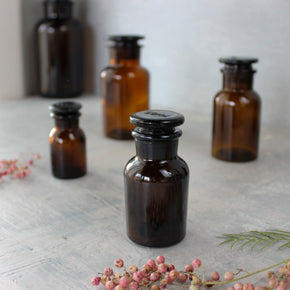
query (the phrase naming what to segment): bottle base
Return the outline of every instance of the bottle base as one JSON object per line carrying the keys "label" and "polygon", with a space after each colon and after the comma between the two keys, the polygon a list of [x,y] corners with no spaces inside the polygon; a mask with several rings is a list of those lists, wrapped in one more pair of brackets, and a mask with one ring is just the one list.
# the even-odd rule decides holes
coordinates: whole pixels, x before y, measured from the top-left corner
{"label": "bottle base", "polygon": [[133,138],[131,134],[132,131],[130,130],[115,129],[105,134],[108,137],[113,139],[128,140],[133,140]]}
{"label": "bottle base", "polygon": [[182,241],[184,239],[185,235],[177,239],[168,241],[169,240],[153,240],[149,239],[145,240],[140,240],[135,238],[128,235],[129,239],[135,243],[136,243],[143,246],[150,247],[157,247],[155,248],[167,247],[175,245]]}
{"label": "bottle base", "polygon": [[70,168],[65,168],[62,170],[57,171],[53,170],[52,175],[53,173],[53,176],[59,179],[73,179],[83,177],[85,174],[86,176],[86,171],[80,168],[76,167],[68,167]]}
{"label": "bottle base", "polygon": [[49,93],[41,93],[39,94],[41,97],[54,99],[71,98],[76,98],[81,96],[82,95],[82,91],[78,91],[80,92],[69,93],[71,94],[59,93],[60,94],[52,93],[53,94]]}
{"label": "bottle base", "polygon": [[245,149],[239,148],[224,148],[219,150],[215,153],[212,153],[212,156],[220,160],[234,162],[245,162],[252,161],[256,159],[257,159],[257,155],[250,151]]}

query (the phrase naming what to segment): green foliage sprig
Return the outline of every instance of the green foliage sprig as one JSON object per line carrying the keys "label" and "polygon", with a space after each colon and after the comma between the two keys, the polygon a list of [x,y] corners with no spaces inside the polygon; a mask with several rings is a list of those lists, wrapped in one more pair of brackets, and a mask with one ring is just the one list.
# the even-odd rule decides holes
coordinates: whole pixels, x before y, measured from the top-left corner
{"label": "green foliage sprig", "polygon": [[290,248],[290,232],[278,230],[271,230],[267,231],[255,231],[243,232],[236,234],[224,234],[218,237],[225,240],[219,245],[227,244],[231,244],[231,249],[237,244],[241,244],[239,249],[243,249],[246,245],[252,245],[251,250],[257,247],[256,246],[260,245],[262,250],[271,245],[276,243],[283,244],[278,247],[278,251],[284,248]]}

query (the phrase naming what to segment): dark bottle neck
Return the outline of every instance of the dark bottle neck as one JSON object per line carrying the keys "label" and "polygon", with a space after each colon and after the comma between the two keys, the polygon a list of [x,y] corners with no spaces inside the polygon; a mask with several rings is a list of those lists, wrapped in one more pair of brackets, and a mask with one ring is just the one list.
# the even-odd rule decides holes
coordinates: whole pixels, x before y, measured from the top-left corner
{"label": "dark bottle neck", "polygon": [[79,119],[77,118],[58,118],[56,119],[55,120],[55,125],[57,128],[64,129],[75,129],[79,128]]}
{"label": "dark bottle neck", "polygon": [[232,73],[224,72],[223,75],[223,89],[228,90],[252,90],[253,84],[253,74],[252,72],[248,73]]}
{"label": "dark bottle neck", "polygon": [[132,66],[136,66],[140,64],[140,47],[123,47],[119,48],[115,47],[111,47],[110,50],[110,64],[113,66],[117,65]]}
{"label": "dark bottle neck", "polygon": [[64,3],[58,2],[53,3],[47,2],[44,3],[45,13],[45,17],[48,19],[62,19],[62,20],[66,19],[71,19],[72,15],[72,2],[68,2],[70,1]]}
{"label": "dark bottle neck", "polygon": [[141,159],[148,160],[168,160],[173,159],[177,157],[178,142],[178,139],[167,141],[153,141],[155,142],[136,140],[135,145],[136,143],[136,149],[137,157],[138,155]]}

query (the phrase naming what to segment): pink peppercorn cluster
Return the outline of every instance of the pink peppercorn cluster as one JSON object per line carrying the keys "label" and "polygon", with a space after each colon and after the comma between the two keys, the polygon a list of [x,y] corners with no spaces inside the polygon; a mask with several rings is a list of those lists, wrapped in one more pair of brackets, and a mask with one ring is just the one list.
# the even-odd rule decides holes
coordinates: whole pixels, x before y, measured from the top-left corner
{"label": "pink peppercorn cluster", "polygon": [[165,263],[165,259],[164,256],[157,256],[156,261],[151,259],[140,269],[136,266],[130,266],[126,271],[123,260],[117,259],[113,264],[118,268],[123,268],[124,270],[123,274],[116,273],[115,274],[111,268],[105,268],[104,271],[97,276],[92,279],[92,284],[95,285],[103,284],[108,290],[116,289],[117,290],[129,289],[134,290],[150,287],[151,290],[155,290],[166,289],[169,284],[191,282],[191,284],[200,285],[202,281],[197,275],[193,273],[195,268],[201,267],[201,261],[198,259],[194,260],[191,264],[185,266],[185,271],[176,271],[174,264]]}
{"label": "pink peppercorn cluster", "polygon": [[40,159],[40,155],[38,154],[33,154],[32,158],[31,158],[27,161],[20,161],[19,159],[3,160],[5,159],[0,160],[0,182],[4,181],[3,180],[3,177],[8,176],[10,176],[17,179],[22,179],[31,174],[30,166],[34,165],[34,160],[39,159]]}
{"label": "pink peppercorn cluster", "polygon": [[[247,274],[238,278],[236,276],[243,270],[239,270],[237,273],[229,272],[224,273],[224,280],[220,280],[220,274],[215,271],[211,273],[210,279],[206,280],[202,279],[194,272],[196,268],[201,268],[203,272],[202,276],[205,277],[204,269],[200,260],[196,259],[190,264],[185,265],[184,270],[180,271],[176,270],[174,264],[165,263],[165,259],[164,256],[159,256],[154,260],[148,260],[146,264],[140,269],[134,265],[130,266],[127,271],[125,267],[122,259],[116,259],[114,265],[118,268],[123,268],[123,273],[121,274],[115,272],[110,268],[105,268],[104,271],[92,279],[92,284],[96,286],[102,284],[109,290],[122,290],[127,289],[134,290],[146,288],[146,289],[155,290],[165,289],[171,285],[178,285],[184,287],[188,286],[192,290],[198,290],[202,287],[207,289],[216,286],[221,286],[228,283],[233,283],[240,279],[243,279],[256,273]],[[267,287],[257,286],[256,287],[250,283],[236,283],[232,286],[227,288],[227,290],[285,290],[288,288],[290,280],[290,260],[286,260],[285,266],[279,268],[278,273],[271,271],[267,272],[266,276],[269,280],[269,284]]]}

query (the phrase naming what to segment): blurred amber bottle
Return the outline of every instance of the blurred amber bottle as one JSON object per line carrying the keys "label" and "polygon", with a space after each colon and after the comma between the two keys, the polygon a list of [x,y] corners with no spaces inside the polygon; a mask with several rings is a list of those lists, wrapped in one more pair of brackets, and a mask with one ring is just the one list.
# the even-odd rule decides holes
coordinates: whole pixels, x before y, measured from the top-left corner
{"label": "blurred amber bottle", "polygon": [[261,102],[259,95],[252,89],[253,85],[253,75],[256,71],[252,69],[252,64],[257,62],[258,60],[254,58],[222,58],[218,60],[226,66],[221,70],[223,74],[223,89],[214,97],[213,120],[212,151],[212,155],[220,160],[241,162],[253,160],[257,158],[258,154],[258,150]]}
{"label": "blurred amber bottle", "polygon": [[101,73],[102,102],[103,106],[104,132],[107,137],[118,139],[132,139],[131,132],[134,127],[129,121],[130,114],[140,111],[147,110],[149,106],[149,74],[147,70],[140,66],[140,46],[137,42],[145,37],[141,36],[119,35],[121,36],[112,36],[108,39],[114,43],[110,48],[110,66],[104,69]]}
{"label": "blurred amber bottle", "polygon": [[55,120],[55,127],[50,131],[49,138],[51,153],[51,160],[52,172],[55,177],[64,179],[81,177],[86,174],[86,138],[83,130],[79,128],[79,120],[81,104],[72,102],[59,102],[54,104],[50,107],[51,115]]}
{"label": "blurred amber bottle", "polygon": [[36,27],[38,64],[38,73],[39,91],[42,96],[54,98],[64,98],[75,97],[81,95],[83,91],[83,53],[82,28],[78,20],[72,18],[72,7],[73,3],[69,0],[45,0],[44,5],[45,15],[44,19],[39,22]]}

